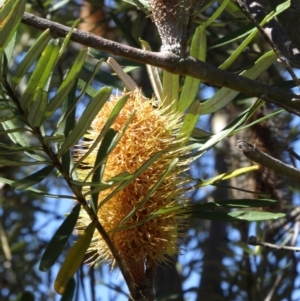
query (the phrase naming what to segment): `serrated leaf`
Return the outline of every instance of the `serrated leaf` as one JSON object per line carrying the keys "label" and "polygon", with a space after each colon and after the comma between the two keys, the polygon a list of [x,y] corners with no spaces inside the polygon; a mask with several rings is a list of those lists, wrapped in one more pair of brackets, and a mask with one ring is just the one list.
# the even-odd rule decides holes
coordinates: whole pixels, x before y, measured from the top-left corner
{"label": "serrated leaf", "polygon": [[71,278],[68,282],[67,287],[66,285],[66,289],[61,298],[60,301],[71,301],[73,300],[74,292],[75,294],[76,283],[74,278]]}
{"label": "serrated leaf", "polygon": [[100,89],[95,97],[90,102],[80,118],[74,128],[71,132],[66,140],[61,147],[58,152],[58,157],[62,156],[64,152],[73,147],[78,140],[83,137],[84,133],[90,128],[91,123],[99,112],[103,105],[109,98],[112,91],[112,88],[103,87],[105,88]]}
{"label": "serrated leaf", "polygon": [[27,74],[29,69],[41,54],[44,50],[46,46],[49,42],[51,37],[50,36],[50,30],[48,29],[44,31],[27,52],[26,54],[18,66],[12,78],[12,88],[15,88],[16,85],[19,84],[23,76]]}
{"label": "serrated leaf", "polygon": [[20,180],[15,181],[11,184],[15,189],[19,190],[23,190],[36,184],[37,184],[43,180],[51,173],[54,168],[54,166],[47,166],[36,172]]}
{"label": "serrated leaf", "polygon": [[[105,165],[108,154],[111,152],[115,145],[114,143],[118,135],[118,132],[112,129],[109,129],[103,138],[97,154],[93,170],[93,174],[92,181],[95,182],[101,182],[102,180],[103,173],[105,169]],[[98,200],[99,193],[93,193],[92,196],[94,211],[97,212],[97,208]],[[91,191],[92,191],[94,187],[92,186],[90,187]]]}
{"label": "serrated leaf", "polygon": [[25,8],[26,0],[7,0],[1,5],[0,10],[0,51],[4,51],[4,50],[14,34],[18,27],[21,21]]}
{"label": "serrated leaf", "polygon": [[96,226],[96,222],[91,222],[87,227],[84,232],[70,250],[57,276],[54,284],[54,288],[57,293],[62,294],[65,292],[67,285],[69,281],[74,275],[77,270],[80,266],[84,258],[86,252],[90,244]]}
{"label": "serrated leaf", "polygon": [[69,214],[53,236],[46,249],[42,256],[41,261],[39,266],[39,270],[46,272],[54,264],[61,253],[70,236],[72,233],[78,218],[81,207],[78,203],[72,210],[70,214]]}

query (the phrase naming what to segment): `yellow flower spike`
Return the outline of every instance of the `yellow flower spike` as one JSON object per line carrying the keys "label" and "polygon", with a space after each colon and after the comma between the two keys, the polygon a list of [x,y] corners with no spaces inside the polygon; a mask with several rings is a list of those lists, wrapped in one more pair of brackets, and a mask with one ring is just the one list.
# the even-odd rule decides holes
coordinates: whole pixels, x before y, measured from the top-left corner
{"label": "yellow flower spike", "polygon": [[[99,220],[110,236],[136,285],[142,284],[145,279],[145,269],[166,260],[166,255],[172,256],[178,253],[178,227],[182,224],[183,212],[174,212],[152,218],[149,218],[152,214],[160,209],[176,205],[184,196],[184,182],[181,177],[181,173],[188,167],[189,161],[180,158],[188,152],[186,147],[182,145],[183,137],[178,137],[180,128],[182,124],[182,116],[177,113],[167,113],[169,108],[159,109],[155,101],[146,99],[138,90],[130,93],[130,97],[111,127],[116,131],[122,131],[130,116],[135,113],[123,136],[107,158],[103,175],[103,181],[109,182],[110,179],[122,173],[127,172],[133,174],[158,152],[163,152],[151,165],[119,192],[115,194],[106,202],[99,206],[98,215]],[[114,264],[114,259],[108,247],[96,230],[87,253],[91,253],[91,264],[107,260]],[[103,128],[106,121],[118,100],[117,96],[106,103],[93,122],[91,130],[88,135],[91,146]],[[79,173],[80,180],[84,179],[94,165],[97,153],[97,149],[87,156],[83,162],[85,167]],[[82,210],[77,227],[79,235],[90,221],[89,217]],[[99,192],[98,205],[113,192],[116,186]],[[83,148],[77,150],[76,161],[88,150]],[[156,184],[157,186],[154,192],[148,195],[151,190]]]}

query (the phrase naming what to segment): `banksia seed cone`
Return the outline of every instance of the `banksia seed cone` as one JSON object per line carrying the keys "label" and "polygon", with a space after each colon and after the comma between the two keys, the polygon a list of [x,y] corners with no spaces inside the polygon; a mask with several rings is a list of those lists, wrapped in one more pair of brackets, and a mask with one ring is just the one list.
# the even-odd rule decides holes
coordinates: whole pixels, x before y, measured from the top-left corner
{"label": "banksia seed cone", "polygon": [[[178,201],[184,194],[184,184],[180,176],[181,172],[187,168],[188,162],[179,159],[187,151],[178,137],[178,130],[182,124],[181,117],[177,114],[167,113],[162,109],[154,108],[157,104],[142,97],[139,91],[131,93],[129,99],[111,127],[121,133],[130,116],[135,110],[135,114],[123,136],[108,157],[103,175],[103,181],[108,181],[113,177],[125,172],[134,173],[147,161],[159,151],[163,151],[162,155],[147,169],[127,186],[112,197],[99,209],[98,216],[99,220],[111,238],[136,285],[142,285],[145,280],[145,270],[164,260],[166,255],[175,255],[178,251],[178,223],[182,218],[183,213],[170,213],[149,218],[157,210],[176,205]],[[108,260],[113,263],[114,259],[109,249],[99,234],[96,230],[88,251],[93,254],[93,262]],[[107,119],[118,100],[115,98],[105,104],[92,124],[91,132],[87,136],[92,144],[104,126]],[[163,180],[156,190],[138,210],[118,229],[121,221],[140,204],[170,165],[175,158],[179,158],[177,164]],[[92,167],[95,161],[97,149],[84,160],[85,169],[77,171],[80,179],[84,179],[90,170],[85,168],[88,166]],[[90,221],[87,215],[82,210],[77,227],[79,233]],[[115,187],[99,192],[99,203],[113,191]],[[76,161],[87,150],[77,150]]]}
{"label": "banksia seed cone", "polygon": [[158,31],[162,41],[162,51],[171,51],[179,55],[182,51],[181,38],[183,27],[184,12],[183,1],[181,0],[150,0],[150,4],[154,21],[158,29]]}

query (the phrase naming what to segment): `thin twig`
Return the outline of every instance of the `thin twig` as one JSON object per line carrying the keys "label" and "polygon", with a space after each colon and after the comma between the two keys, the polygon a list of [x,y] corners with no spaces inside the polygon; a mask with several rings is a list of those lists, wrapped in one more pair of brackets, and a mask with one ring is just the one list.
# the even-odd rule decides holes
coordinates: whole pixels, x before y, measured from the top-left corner
{"label": "thin twig", "polygon": [[300,66],[300,55],[299,50],[290,39],[282,27],[278,22],[273,19],[268,22],[265,26],[265,28],[260,25],[259,22],[260,19],[267,16],[267,12],[263,5],[261,0],[252,1],[248,0],[234,0],[235,3],[240,7],[243,12],[254,24],[272,48],[277,55],[279,59],[285,66],[288,71],[295,82],[299,86],[299,81],[292,68],[291,67],[290,63],[299,68]]}
{"label": "thin twig", "polygon": [[296,153],[293,149],[293,148],[290,147],[288,150],[289,154],[294,158],[296,158],[299,162],[300,160],[300,155]]}
{"label": "thin twig", "polygon": [[[298,95],[283,90],[230,72],[219,69],[210,64],[198,60],[192,57],[183,58],[170,52],[162,52],[158,53],[142,50],[105,39],[84,31],[76,29],[75,28],[70,39],[74,41],[86,46],[100,50],[141,63],[158,67],[175,74],[179,74],[194,77],[218,87],[226,87],[243,93],[249,96],[258,97],[264,95],[268,96],[264,100],[278,105],[288,111],[300,116],[300,101],[294,101],[300,99]],[[71,29],[71,28],[52,21],[41,18],[25,12],[22,22],[26,24],[41,30],[49,29],[54,36],[61,37],[65,37]]]}
{"label": "thin twig", "polygon": [[300,181],[300,171],[297,169],[291,166],[286,164],[279,160],[275,158],[274,158],[267,154],[258,150],[255,146],[245,141],[239,140],[237,142],[237,148],[239,148],[247,158],[255,162],[272,170],[278,174],[281,175],[285,176],[292,179],[296,181]]}
{"label": "thin twig", "polygon": [[297,252],[300,252],[300,247],[285,246],[281,246],[265,242],[261,241],[255,236],[250,236],[248,239],[247,243],[250,245],[257,246],[261,246],[270,248],[280,250],[285,250]]}

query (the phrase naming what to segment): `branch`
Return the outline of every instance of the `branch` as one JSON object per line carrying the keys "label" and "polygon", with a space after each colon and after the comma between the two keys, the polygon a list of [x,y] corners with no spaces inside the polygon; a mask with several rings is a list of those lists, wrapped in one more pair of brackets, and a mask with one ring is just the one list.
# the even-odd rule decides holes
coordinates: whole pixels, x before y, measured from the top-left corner
{"label": "branch", "polygon": [[[179,74],[194,77],[218,87],[226,87],[243,93],[249,96],[262,98],[267,102],[275,104],[299,116],[300,116],[300,99],[296,94],[253,80],[244,77],[230,72],[221,70],[207,63],[198,60],[192,57],[188,57],[184,58],[176,55],[170,52],[162,52],[158,53],[142,50],[105,39],[84,31],[74,29],[71,38],[72,41],[125,58],[141,63],[158,67],[175,74]],[[71,29],[71,28],[49,20],[44,19],[25,12],[22,22],[26,24],[41,30],[49,29],[54,36],[61,37],[65,37]]]}
{"label": "branch", "polygon": [[[259,21],[266,16],[268,13],[264,7],[261,0],[234,0],[248,18],[254,23],[265,38],[277,54],[280,60],[287,66],[288,62],[295,66],[295,67],[300,68],[300,54],[299,50],[295,44],[290,38],[287,34],[285,30],[278,22],[273,19],[266,24],[263,29],[259,24]],[[283,56],[288,59],[287,63]],[[294,22],[295,19],[290,21]]]}
{"label": "branch", "polygon": [[300,252],[300,248],[299,247],[285,246],[281,246],[265,242],[260,241],[256,236],[250,236],[248,239],[247,243],[250,245],[257,246],[269,247],[270,248],[280,250],[287,250],[291,251]]}
{"label": "branch", "polygon": [[296,181],[300,181],[300,171],[297,169],[291,166],[286,164],[279,160],[272,157],[265,153],[260,151],[253,145],[245,141],[239,140],[237,142],[237,148],[239,148],[247,158],[255,162],[272,170],[276,173],[280,175],[282,175],[292,179]]}
{"label": "branch", "polygon": [[281,62],[286,68],[297,85],[300,86],[300,83],[291,66],[292,65],[296,67],[300,68],[300,53],[296,46],[291,40],[284,29],[274,19],[270,20],[263,28],[259,23],[260,19],[267,16],[267,12],[261,3],[263,1],[259,0],[254,1],[252,0],[234,0],[240,7],[244,13],[255,25],[270,45],[278,57]]}

